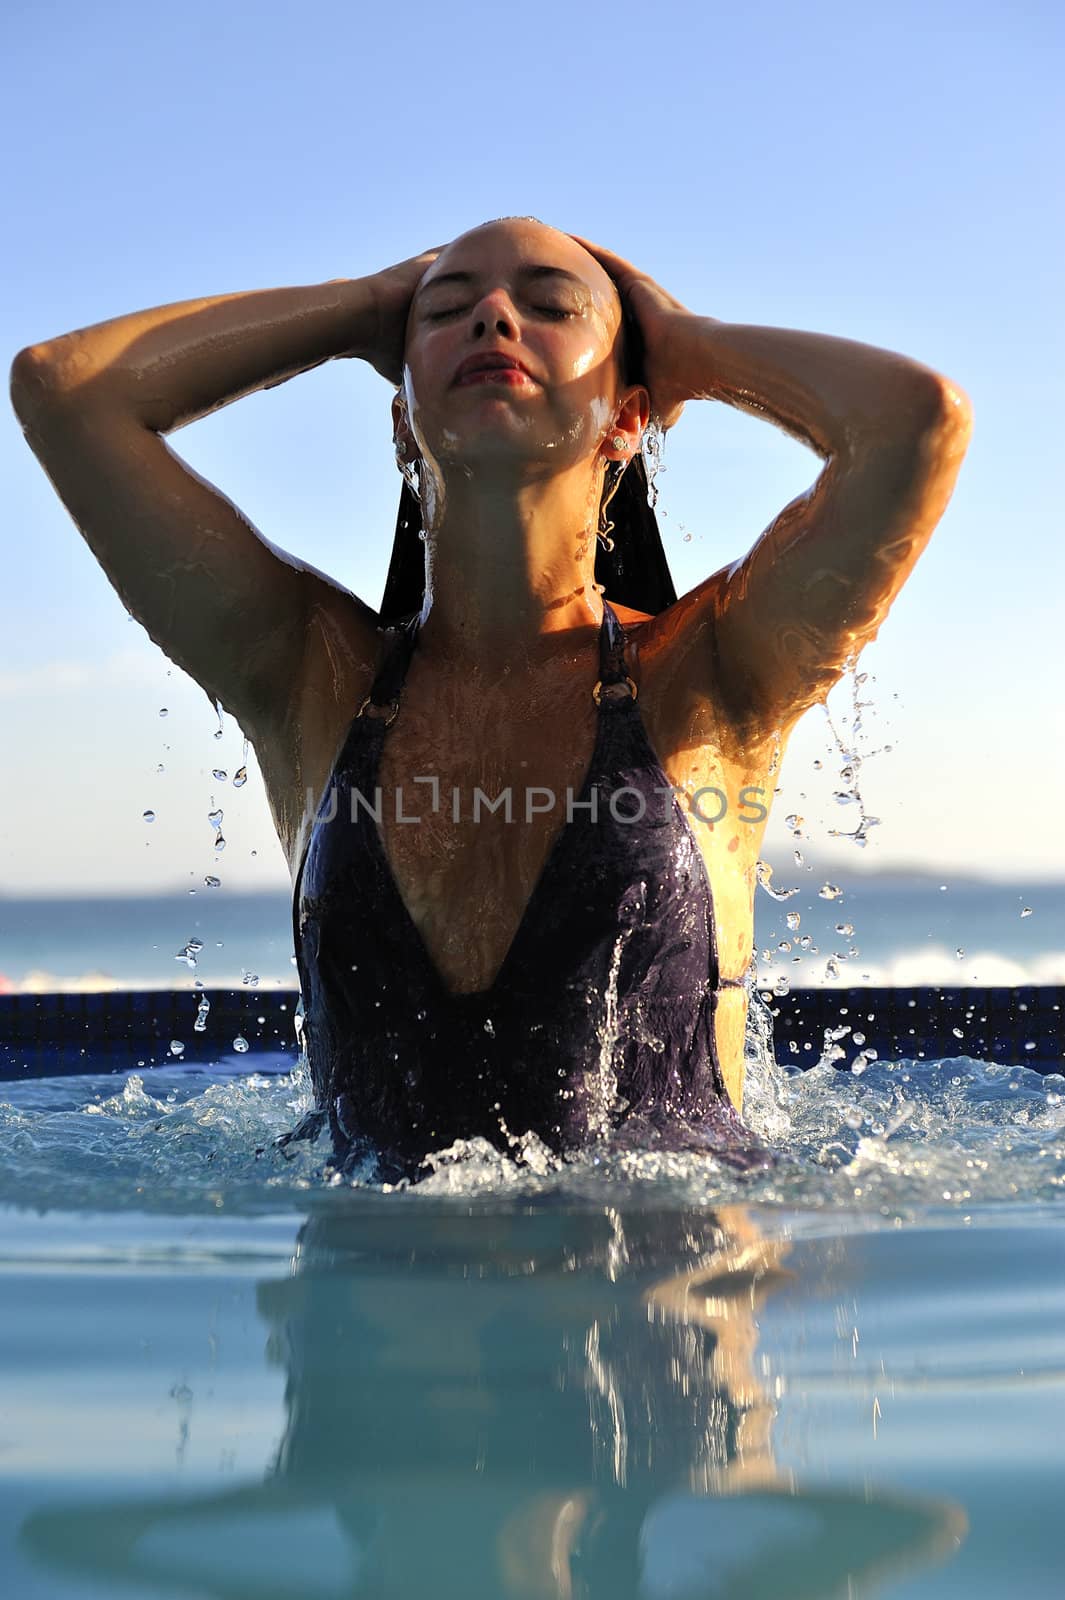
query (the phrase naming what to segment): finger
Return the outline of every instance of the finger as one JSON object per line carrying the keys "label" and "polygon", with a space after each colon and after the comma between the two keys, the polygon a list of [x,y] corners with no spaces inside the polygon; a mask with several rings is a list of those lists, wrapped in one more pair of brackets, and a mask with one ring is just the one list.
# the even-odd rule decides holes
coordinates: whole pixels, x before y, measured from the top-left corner
{"label": "finger", "polygon": [[599,261],[604,268],[615,280],[626,285],[631,281],[643,276],[633,264],[605,247],[597,245],[581,236],[569,235]]}

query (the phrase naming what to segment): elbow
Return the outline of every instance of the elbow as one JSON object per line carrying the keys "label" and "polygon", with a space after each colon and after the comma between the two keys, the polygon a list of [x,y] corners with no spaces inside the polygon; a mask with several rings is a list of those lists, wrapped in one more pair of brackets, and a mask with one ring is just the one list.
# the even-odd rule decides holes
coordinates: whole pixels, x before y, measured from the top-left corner
{"label": "elbow", "polygon": [[883,461],[890,461],[901,478],[908,478],[915,470],[922,473],[932,465],[946,461],[959,462],[968,449],[973,427],[973,409],[969,397],[962,388],[939,374],[929,373],[926,380],[913,391],[895,429],[885,429],[874,452]]}
{"label": "elbow", "polygon": [[919,461],[924,471],[949,472],[953,480],[969,447],[973,428],[973,409],[970,399],[963,389],[946,378],[939,378],[937,382],[935,397],[926,422],[919,435]]}
{"label": "elbow", "polygon": [[58,391],[57,370],[46,345],[37,344],[25,347],[17,353],[12,363],[9,380],[9,391],[12,405],[20,421],[26,422],[34,416],[42,405],[53,401]]}
{"label": "elbow", "polygon": [[929,429],[938,433],[946,433],[954,437],[963,436],[967,442],[972,431],[974,413],[971,400],[964,389],[947,378],[937,375]]}

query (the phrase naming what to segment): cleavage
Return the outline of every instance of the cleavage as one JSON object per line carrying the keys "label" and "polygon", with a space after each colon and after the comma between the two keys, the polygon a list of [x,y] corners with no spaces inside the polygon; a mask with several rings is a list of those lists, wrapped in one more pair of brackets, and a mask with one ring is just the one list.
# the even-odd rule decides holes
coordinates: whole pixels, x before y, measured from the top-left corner
{"label": "cleavage", "polygon": [[[443,983],[456,994],[490,988],[519,932],[554,845],[566,824],[566,788],[577,797],[588,773],[596,739],[597,717],[588,669],[570,663],[565,680],[560,673],[512,687],[505,675],[497,685],[474,689],[452,677],[420,671],[416,654],[410,665],[398,716],[385,735],[376,780],[382,796],[381,844],[397,890]],[[545,787],[555,795],[554,809],[525,818],[526,788]],[[476,787],[493,801],[510,786],[512,822],[482,802],[478,821],[473,820]],[[419,818],[415,823],[396,821],[396,787],[402,787],[402,814]],[[433,812],[434,786],[412,781],[416,776],[438,779],[439,809]],[[453,820],[454,788],[458,791],[459,822]]]}

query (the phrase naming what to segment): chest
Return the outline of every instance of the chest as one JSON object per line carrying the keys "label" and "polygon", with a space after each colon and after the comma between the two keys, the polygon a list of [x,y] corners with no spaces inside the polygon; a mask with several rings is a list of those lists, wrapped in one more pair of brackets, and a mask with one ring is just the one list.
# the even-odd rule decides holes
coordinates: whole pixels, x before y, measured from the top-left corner
{"label": "chest", "polygon": [[[713,888],[722,959],[741,970],[749,953],[752,893],[765,812],[758,804],[758,764],[741,771],[723,760],[707,721],[677,730],[654,693],[641,692],[636,731],[595,705],[585,675],[573,672],[481,687],[440,678],[419,681],[414,662],[409,672],[398,715],[385,731],[373,764],[381,843],[397,890],[439,969],[456,990],[485,987],[497,972],[590,777],[610,772],[615,789],[637,770],[649,804],[664,816],[675,792]],[[623,810],[637,807],[619,791],[615,803]],[[636,831],[625,836],[639,849]]]}

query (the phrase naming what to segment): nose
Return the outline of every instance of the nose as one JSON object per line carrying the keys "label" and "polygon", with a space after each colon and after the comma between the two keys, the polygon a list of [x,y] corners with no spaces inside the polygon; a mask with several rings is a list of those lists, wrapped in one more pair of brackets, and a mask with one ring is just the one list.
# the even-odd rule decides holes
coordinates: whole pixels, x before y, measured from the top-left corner
{"label": "nose", "polygon": [[485,293],[474,307],[472,313],[472,335],[478,339],[490,333],[512,339],[516,337],[518,329],[518,319],[509,296],[504,288],[498,287]]}

